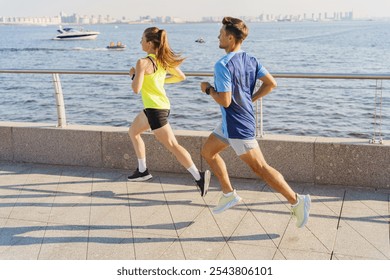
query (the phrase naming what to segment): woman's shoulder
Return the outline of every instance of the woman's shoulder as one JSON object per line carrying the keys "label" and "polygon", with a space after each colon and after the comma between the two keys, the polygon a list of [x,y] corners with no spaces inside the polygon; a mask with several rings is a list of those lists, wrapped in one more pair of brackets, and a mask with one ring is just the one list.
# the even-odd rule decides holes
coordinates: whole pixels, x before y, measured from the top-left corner
{"label": "woman's shoulder", "polygon": [[149,58],[147,57],[141,57],[143,58],[139,58],[138,61],[138,62],[143,63],[150,61],[149,60]]}
{"label": "woman's shoulder", "polygon": [[139,58],[137,62],[138,65],[143,66],[144,66],[144,67],[148,65],[148,63],[150,63],[149,59],[146,57],[142,57],[144,58]]}

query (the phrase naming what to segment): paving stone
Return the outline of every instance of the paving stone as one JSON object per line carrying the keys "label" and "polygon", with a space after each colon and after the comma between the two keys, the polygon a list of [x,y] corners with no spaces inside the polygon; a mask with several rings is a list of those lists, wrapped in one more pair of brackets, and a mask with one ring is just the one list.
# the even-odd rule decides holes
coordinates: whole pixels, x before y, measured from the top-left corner
{"label": "paving stone", "polygon": [[309,222],[303,229],[297,229],[290,213],[290,206],[283,196],[275,192],[259,179],[231,179],[242,199],[242,203],[218,215],[212,215],[212,209],[217,203],[221,193],[217,180],[213,176],[208,195],[202,199],[191,175],[153,172],[153,179],[147,182],[128,182],[126,178],[128,171],[124,170],[0,162],[0,259],[29,260],[87,260],[261,260],[390,260],[389,229],[389,192],[364,188],[294,183],[289,184],[299,193],[311,193],[312,204]]}

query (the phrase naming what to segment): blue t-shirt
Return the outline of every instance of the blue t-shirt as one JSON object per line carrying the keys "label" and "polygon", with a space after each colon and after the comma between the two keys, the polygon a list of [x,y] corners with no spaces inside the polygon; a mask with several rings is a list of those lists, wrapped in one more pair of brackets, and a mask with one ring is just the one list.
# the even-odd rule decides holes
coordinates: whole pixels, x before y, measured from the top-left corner
{"label": "blue t-shirt", "polygon": [[268,72],[264,66],[254,57],[242,51],[228,53],[215,64],[214,75],[215,90],[218,92],[232,92],[232,101],[228,108],[221,106],[222,118],[222,131],[226,138],[237,139],[253,139],[255,136],[255,118],[252,99],[257,79],[265,76]]}

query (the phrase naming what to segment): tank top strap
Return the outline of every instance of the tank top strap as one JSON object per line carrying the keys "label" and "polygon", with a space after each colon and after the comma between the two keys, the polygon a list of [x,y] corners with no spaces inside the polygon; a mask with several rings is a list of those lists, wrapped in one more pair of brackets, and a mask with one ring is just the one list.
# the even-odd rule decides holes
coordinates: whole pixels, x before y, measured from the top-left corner
{"label": "tank top strap", "polygon": [[152,62],[153,66],[153,67],[154,72],[153,70],[154,74],[158,69],[155,59],[155,55],[154,54],[150,54],[146,57]]}

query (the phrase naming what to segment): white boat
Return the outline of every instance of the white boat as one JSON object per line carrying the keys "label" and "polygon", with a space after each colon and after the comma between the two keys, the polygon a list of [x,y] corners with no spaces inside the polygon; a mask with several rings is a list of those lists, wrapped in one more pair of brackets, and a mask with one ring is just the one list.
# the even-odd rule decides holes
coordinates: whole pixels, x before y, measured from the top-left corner
{"label": "white boat", "polygon": [[86,31],[81,29],[81,30],[73,28],[62,28],[62,26],[60,26],[58,30],[57,30],[59,34],[54,38],[52,39],[57,40],[94,40],[100,33],[101,32],[93,31]]}

